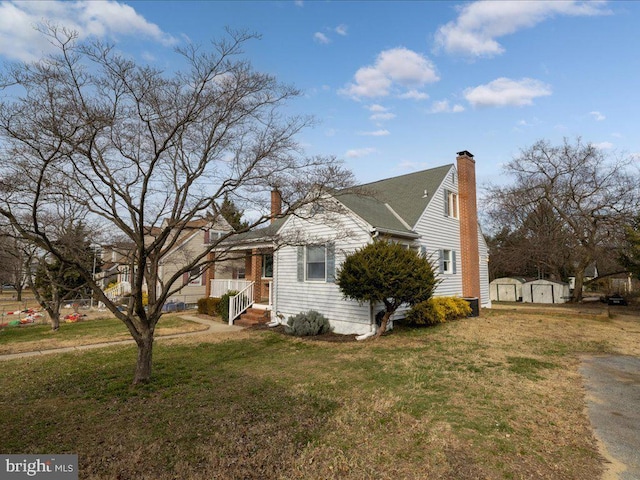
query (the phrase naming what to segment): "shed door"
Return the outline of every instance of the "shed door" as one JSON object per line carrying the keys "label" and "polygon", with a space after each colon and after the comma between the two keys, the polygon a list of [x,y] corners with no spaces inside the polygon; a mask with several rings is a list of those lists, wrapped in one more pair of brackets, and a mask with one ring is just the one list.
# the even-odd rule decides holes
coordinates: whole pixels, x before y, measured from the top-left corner
{"label": "shed door", "polygon": [[532,303],[554,303],[553,285],[536,284],[531,284],[532,294]]}
{"label": "shed door", "polygon": [[517,292],[516,284],[498,284],[497,287],[498,301],[509,301],[514,302],[518,300],[516,290]]}

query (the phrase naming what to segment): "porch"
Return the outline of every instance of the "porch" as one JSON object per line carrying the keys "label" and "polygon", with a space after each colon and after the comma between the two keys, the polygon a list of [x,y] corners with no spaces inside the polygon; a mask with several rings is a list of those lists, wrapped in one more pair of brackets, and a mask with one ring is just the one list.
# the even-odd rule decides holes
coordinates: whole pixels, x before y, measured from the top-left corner
{"label": "porch", "polygon": [[273,301],[273,250],[269,248],[254,248],[245,250],[244,272],[240,272],[243,278],[223,279],[210,279],[209,296],[214,297],[220,297],[230,291],[237,291],[238,294],[230,298],[229,309],[229,323],[233,324],[236,319],[242,315],[244,323],[268,323],[270,319],[270,312]]}
{"label": "porch", "polygon": [[[212,279],[210,285],[211,297],[219,297],[231,291],[239,292],[235,295],[230,297],[229,302],[229,324],[232,326],[239,316],[244,325],[249,325],[269,322],[272,302],[272,281],[268,282],[266,290],[268,294],[266,301],[260,296],[256,295],[256,282],[250,280],[234,279]],[[261,301],[255,301],[259,297]]]}

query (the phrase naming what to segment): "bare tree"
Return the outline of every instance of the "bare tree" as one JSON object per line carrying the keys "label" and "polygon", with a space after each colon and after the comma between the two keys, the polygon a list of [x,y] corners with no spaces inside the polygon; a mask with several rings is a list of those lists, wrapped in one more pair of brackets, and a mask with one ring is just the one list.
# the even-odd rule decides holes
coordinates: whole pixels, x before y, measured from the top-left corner
{"label": "bare tree", "polygon": [[[583,143],[579,137],[573,144],[566,139],[562,145],[552,146],[548,141],[539,141],[525,150],[505,166],[505,172],[515,177],[514,185],[491,187],[487,193],[497,226],[508,220],[517,229],[536,232],[537,238],[530,246],[551,258],[553,249],[561,250],[556,255],[561,255],[576,280],[573,301],[581,300],[585,269],[601,256],[616,251],[622,243],[625,228],[640,204],[638,193],[638,177],[631,172],[631,158],[609,156],[595,145]],[[533,225],[526,223],[534,212],[545,213],[546,220]]]}
{"label": "bare tree", "polygon": [[[176,72],[165,72],[147,65],[141,65],[104,44],[78,42],[76,34],[50,26],[43,31],[57,48],[57,53],[32,64],[19,63],[9,67],[4,79],[5,94],[0,104],[0,130],[5,145],[1,188],[5,193],[0,210],[22,236],[54,258],[77,269],[108,309],[124,322],[139,347],[133,383],[147,382],[151,376],[154,331],[166,300],[182,287],[182,276],[219,259],[218,244],[269,221],[268,200],[271,190],[277,188],[282,196],[283,216],[294,212],[332,188],[341,188],[351,181],[351,177],[334,158],[305,157],[294,138],[312,120],[282,116],[281,110],[299,91],[255,70],[241,56],[241,46],[255,35],[231,31],[208,52],[192,45],[177,51]],[[57,245],[44,215],[67,203],[86,216],[97,236],[131,241],[131,296],[127,309],[122,311],[102,292],[88,268]],[[227,195],[235,201],[243,200],[242,209],[252,212],[252,219],[240,232],[229,232],[190,258],[167,280],[162,281],[158,270],[163,257],[176,246],[187,223],[202,217]],[[148,306],[143,305],[143,294],[148,285]]]}
{"label": "bare tree", "polygon": [[[573,271],[575,239],[565,226],[562,220],[547,203],[537,202],[522,202],[522,195],[505,199],[508,204],[502,204],[487,213],[494,225],[499,225],[499,230],[488,238],[489,249],[496,254],[491,256],[490,275],[492,279],[504,276],[518,276],[561,280],[567,278],[567,272]],[[552,244],[555,248],[549,248]]]}
{"label": "bare tree", "polygon": [[20,241],[16,236],[11,234],[11,228],[9,227],[0,231],[0,285],[11,285],[16,290],[16,301],[22,301],[22,294],[27,280],[25,268],[26,257]]}

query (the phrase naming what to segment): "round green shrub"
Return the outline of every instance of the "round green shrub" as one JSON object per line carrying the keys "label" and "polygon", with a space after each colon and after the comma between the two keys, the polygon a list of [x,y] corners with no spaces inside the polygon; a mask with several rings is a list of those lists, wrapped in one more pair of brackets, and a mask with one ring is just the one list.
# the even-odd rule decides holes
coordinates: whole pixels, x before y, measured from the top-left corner
{"label": "round green shrub", "polygon": [[313,310],[306,312],[302,312],[289,318],[285,327],[285,332],[290,335],[299,336],[313,336],[328,333],[331,329],[328,319],[318,312]]}

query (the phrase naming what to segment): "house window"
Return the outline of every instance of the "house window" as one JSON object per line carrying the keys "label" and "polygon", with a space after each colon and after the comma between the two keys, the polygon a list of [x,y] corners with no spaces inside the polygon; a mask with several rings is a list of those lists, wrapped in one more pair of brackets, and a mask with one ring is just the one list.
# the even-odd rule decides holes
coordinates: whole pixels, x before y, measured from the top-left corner
{"label": "house window", "polygon": [[301,282],[306,281],[326,282],[331,283],[335,282],[335,245],[331,242],[324,245],[319,245],[297,246],[297,280]]}
{"label": "house window", "polygon": [[122,272],[121,277],[121,281],[125,282],[129,282],[130,280],[130,267],[128,266],[124,266]]}
{"label": "house window", "polygon": [[220,239],[224,234],[225,233],[220,231],[214,230],[209,230],[205,232],[205,243],[213,243]]}
{"label": "house window", "polygon": [[193,286],[202,286],[203,284],[203,271],[202,267],[194,267],[189,273],[189,281],[188,285]]}
{"label": "house window", "polygon": [[306,246],[306,280],[319,280],[324,281],[326,278],[326,246]]}
{"label": "house window", "polygon": [[446,192],[445,214],[449,217],[457,219],[459,216],[458,197],[457,193],[449,191]]}
{"label": "house window", "polygon": [[455,252],[451,250],[440,250],[440,273],[447,274],[456,274],[456,259]]}
{"label": "house window", "polygon": [[273,253],[263,254],[262,257],[262,278],[273,278]]}

